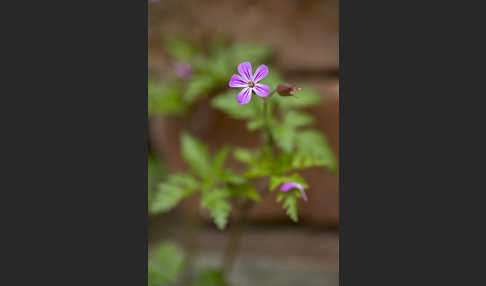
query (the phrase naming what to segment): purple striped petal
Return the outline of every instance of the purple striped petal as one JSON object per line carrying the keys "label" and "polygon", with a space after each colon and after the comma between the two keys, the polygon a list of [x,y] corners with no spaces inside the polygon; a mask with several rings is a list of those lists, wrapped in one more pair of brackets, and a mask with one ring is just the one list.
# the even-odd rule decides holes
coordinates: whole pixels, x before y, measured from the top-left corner
{"label": "purple striped petal", "polygon": [[286,192],[294,188],[295,188],[299,189],[304,200],[307,201],[307,197],[305,192],[301,184],[294,182],[289,182],[283,184],[280,189],[281,191]]}
{"label": "purple striped petal", "polygon": [[265,65],[260,65],[255,72],[253,76],[253,81],[256,83],[267,76],[268,74],[268,67]]}
{"label": "purple striped petal", "polygon": [[263,97],[267,97],[270,91],[270,89],[267,85],[263,84],[256,84],[253,90],[258,96]]}
{"label": "purple striped petal", "polygon": [[238,65],[238,71],[242,77],[246,82],[250,81],[252,78],[252,70],[251,63],[249,62],[244,62]]}
{"label": "purple striped petal", "polygon": [[242,89],[238,95],[237,97],[237,101],[241,104],[246,104],[251,101],[252,89],[248,87],[247,87],[243,89]]}
{"label": "purple striped petal", "polygon": [[230,80],[229,85],[231,87],[247,87],[247,82],[242,79],[239,75],[235,74],[233,74]]}

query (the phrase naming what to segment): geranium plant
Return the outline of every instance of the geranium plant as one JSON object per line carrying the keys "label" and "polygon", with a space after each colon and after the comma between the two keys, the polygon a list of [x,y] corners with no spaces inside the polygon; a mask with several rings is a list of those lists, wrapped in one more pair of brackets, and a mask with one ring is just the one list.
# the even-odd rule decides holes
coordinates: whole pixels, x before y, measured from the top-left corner
{"label": "geranium plant", "polygon": [[[336,160],[323,134],[312,127],[313,117],[300,109],[321,103],[321,96],[310,88],[294,86],[283,82],[279,73],[266,65],[260,63],[253,73],[251,61],[243,61],[233,67],[233,72],[226,69],[220,71],[226,74],[226,90],[211,99],[212,107],[221,110],[231,117],[240,120],[246,120],[248,132],[260,132],[261,142],[257,148],[250,149],[239,146],[226,146],[211,154],[207,145],[187,132],[180,134],[182,157],[190,168],[187,172],[169,174],[167,178],[157,186],[156,191],[151,195],[150,208],[151,213],[167,212],[177,206],[183,199],[196,194],[200,194],[200,207],[209,213],[217,228],[223,229],[227,226],[232,209],[237,208],[242,212],[247,212],[265,196],[276,192],[275,198],[293,222],[298,222],[298,200],[308,201],[313,199],[304,192],[310,187],[298,173],[300,169],[319,167],[335,171],[337,167]],[[223,262],[226,275],[230,272],[237,250],[239,237],[233,237]],[[192,69],[190,63],[179,64],[177,72],[180,78],[187,81],[192,76],[204,76],[196,70]],[[244,172],[237,172],[225,164],[229,155],[245,165]],[[217,83],[221,82],[219,73]],[[182,112],[185,107],[177,110]]]}

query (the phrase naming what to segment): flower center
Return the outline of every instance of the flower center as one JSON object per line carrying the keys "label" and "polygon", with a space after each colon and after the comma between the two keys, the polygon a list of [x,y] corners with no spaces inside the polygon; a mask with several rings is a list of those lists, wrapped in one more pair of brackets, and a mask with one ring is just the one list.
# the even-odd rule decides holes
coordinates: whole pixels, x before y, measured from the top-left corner
{"label": "flower center", "polygon": [[255,83],[251,80],[247,83],[248,85],[248,87],[253,88],[255,85]]}

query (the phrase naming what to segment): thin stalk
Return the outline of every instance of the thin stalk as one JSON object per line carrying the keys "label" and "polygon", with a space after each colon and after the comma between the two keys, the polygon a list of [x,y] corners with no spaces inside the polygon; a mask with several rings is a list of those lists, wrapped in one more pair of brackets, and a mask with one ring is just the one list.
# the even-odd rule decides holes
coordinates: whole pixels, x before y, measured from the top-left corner
{"label": "thin stalk", "polygon": [[223,261],[223,272],[226,279],[230,274],[233,268],[240,246],[241,239],[245,229],[248,224],[248,217],[249,211],[253,206],[253,202],[247,200],[244,205],[240,210],[241,211],[241,215],[232,229],[230,236],[229,241],[225,250]]}
{"label": "thin stalk", "polygon": [[187,202],[184,209],[185,228],[184,231],[184,248],[186,251],[186,262],[183,272],[182,279],[176,285],[184,286],[187,285],[192,284],[192,276],[194,272],[195,268],[195,260],[198,254],[198,237],[200,230],[202,221],[198,211],[199,207],[199,203],[196,197],[191,197]]}
{"label": "thin stalk", "polygon": [[262,129],[262,134],[263,142],[264,146],[268,147],[272,147],[273,143],[272,137],[270,129],[269,118],[269,111],[268,102],[272,96],[276,91],[276,89],[275,89],[265,98],[263,98],[263,114],[262,112],[263,119],[263,123],[264,125]]}
{"label": "thin stalk", "polygon": [[[240,206],[240,211],[241,215],[232,229],[230,235],[229,241],[225,250],[223,260],[223,273],[226,278],[229,276],[233,268],[234,263],[239,251],[241,239],[245,229],[248,224],[248,216],[249,212],[255,204],[253,201],[247,200]],[[271,97],[276,91],[275,88],[267,97],[263,99],[263,113],[262,111],[263,121],[264,125],[262,129],[262,140],[263,145],[273,149],[273,142],[270,129],[269,118],[269,112],[268,101]],[[266,194],[265,190],[259,193]],[[264,188],[267,189],[268,187]]]}

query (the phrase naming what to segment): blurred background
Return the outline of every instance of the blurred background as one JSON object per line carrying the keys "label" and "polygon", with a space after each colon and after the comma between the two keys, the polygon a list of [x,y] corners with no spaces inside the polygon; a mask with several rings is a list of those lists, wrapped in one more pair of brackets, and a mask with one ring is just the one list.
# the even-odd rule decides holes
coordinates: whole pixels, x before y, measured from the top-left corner
{"label": "blurred background", "polygon": [[[211,151],[228,144],[254,148],[259,142],[258,132],[247,131],[244,121],[233,119],[214,107],[214,98],[225,91],[231,74],[236,73],[237,64],[248,59],[255,65],[267,64],[275,82],[282,81],[305,87],[322,98],[322,104],[304,109],[315,118],[314,126],[325,134],[336,156],[339,152],[338,113],[339,92],[338,71],[338,0],[233,0],[159,0],[149,0],[149,23],[149,209],[151,196],[159,181],[170,173],[188,168],[180,156],[179,133],[186,129],[209,145]],[[228,281],[234,286],[259,285],[338,285],[338,174],[315,168],[300,172],[310,186],[307,192],[309,202],[299,201],[299,223],[293,223],[272,196],[266,196],[263,202],[250,211],[250,222],[242,238],[240,251]],[[227,229],[219,231],[200,209],[196,198],[187,200],[167,214],[149,212],[149,256],[179,255],[180,251],[191,263],[189,270],[181,270],[179,285],[190,285],[201,269],[208,266],[221,267],[222,255],[232,227],[231,218]],[[177,249],[170,246],[159,248],[167,242],[176,243]],[[237,163],[230,161],[232,167],[238,168]],[[178,271],[177,265],[169,271]]]}

